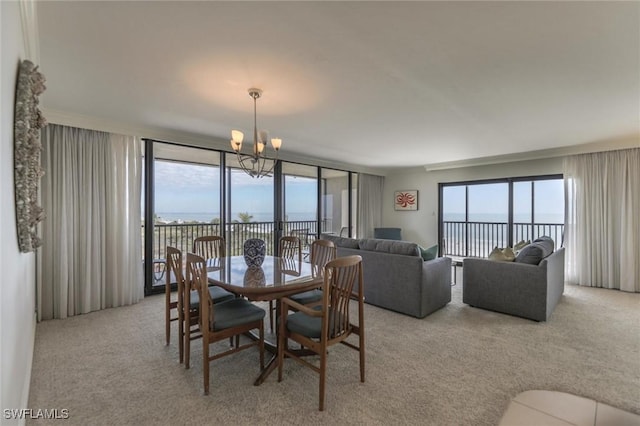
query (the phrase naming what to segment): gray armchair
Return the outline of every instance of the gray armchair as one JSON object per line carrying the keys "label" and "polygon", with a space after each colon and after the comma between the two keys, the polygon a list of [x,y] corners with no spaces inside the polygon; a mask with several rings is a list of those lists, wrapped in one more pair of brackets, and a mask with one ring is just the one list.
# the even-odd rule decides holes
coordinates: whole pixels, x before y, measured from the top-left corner
{"label": "gray armchair", "polygon": [[547,321],[564,292],[564,248],[560,248],[545,258],[537,265],[523,263],[494,261],[485,259],[468,258],[463,260],[463,302],[472,306],[531,319],[537,321]]}
{"label": "gray armchair", "polygon": [[401,228],[374,228],[374,238],[377,239],[398,240],[402,240],[401,235]]}

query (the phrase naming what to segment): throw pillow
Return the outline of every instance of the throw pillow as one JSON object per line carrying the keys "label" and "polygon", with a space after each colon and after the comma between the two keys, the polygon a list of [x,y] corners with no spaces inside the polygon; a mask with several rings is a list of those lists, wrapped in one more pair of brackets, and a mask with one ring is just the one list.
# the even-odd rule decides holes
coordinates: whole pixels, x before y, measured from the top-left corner
{"label": "throw pillow", "polygon": [[498,247],[495,247],[488,257],[489,260],[510,262],[514,261],[516,257],[514,253],[512,248],[508,247],[502,249]]}
{"label": "throw pillow", "polygon": [[537,243],[542,248],[543,252],[543,257],[546,257],[553,253],[555,246],[553,239],[548,236],[542,236],[534,240],[534,243]]}
{"label": "throw pillow", "polygon": [[436,258],[438,253],[438,245],[436,244],[426,249],[420,246],[419,247],[421,255],[424,261],[432,260]]}
{"label": "throw pillow", "polygon": [[513,249],[511,247],[507,247],[502,250],[502,252],[506,261],[514,261],[516,257],[516,256]]}
{"label": "throw pillow", "polygon": [[523,248],[516,257],[515,262],[537,265],[541,262],[541,260],[550,255],[554,250],[554,242],[549,236],[544,236],[537,239],[532,243]]}
{"label": "throw pillow", "polygon": [[531,243],[523,248],[518,254],[515,260],[516,263],[522,263],[534,265],[538,265],[543,258],[542,249],[535,243]]}
{"label": "throw pillow", "polygon": [[498,261],[507,261],[507,259],[501,248],[495,247],[489,255],[488,258],[489,260]]}
{"label": "throw pillow", "polygon": [[516,253],[520,251],[522,249],[527,245],[530,244],[530,240],[527,241],[521,240],[513,246],[513,251]]}

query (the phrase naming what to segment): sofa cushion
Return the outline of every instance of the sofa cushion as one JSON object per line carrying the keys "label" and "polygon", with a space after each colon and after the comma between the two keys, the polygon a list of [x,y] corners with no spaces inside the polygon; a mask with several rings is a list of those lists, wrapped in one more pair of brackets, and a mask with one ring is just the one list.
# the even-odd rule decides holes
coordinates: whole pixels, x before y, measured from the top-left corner
{"label": "sofa cushion", "polygon": [[530,244],[524,247],[518,254],[514,262],[536,265],[539,264],[541,260],[553,253],[554,249],[554,241],[549,237],[540,237]]}
{"label": "sofa cushion", "polygon": [[379,239],[361,239],[359,242],[359,248],[364,250],[411,256],[420,256],[420,251],[417,244],[409,242]]}
{"label": "sofa cushion", "polygon": [[335,245],[337,247],[350,248],[355,249],[359,249],[359,241],[356,239],[348,238],[330,234],[325,234],[321,234],[321,239],[332,241]]}
{"label": "sofa cushion", "polygon": [[432,260],[436,258],[438,253],[438,246],[437,244],[425,249],[425,248],[418,246],[422,257],[424,261]]}

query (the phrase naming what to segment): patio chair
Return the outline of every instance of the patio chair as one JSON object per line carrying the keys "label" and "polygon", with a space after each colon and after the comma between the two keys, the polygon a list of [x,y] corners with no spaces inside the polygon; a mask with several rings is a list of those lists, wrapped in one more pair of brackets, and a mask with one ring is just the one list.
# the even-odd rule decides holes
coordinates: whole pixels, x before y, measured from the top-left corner
{"label": "patio chair", "polygon": [[[312,306],[301,305],[286,297],[281,299],[281,319],[279,325],[278,360],[278,382],[282,381],[284,357],[289,357],[319,373],[319,410],[324,411],[326,371],[328,348],[334,344],[341,343],[359,352],[360,381],[365,382],[365,344],[363,310],[363,283],[362,258],[356,255],[331,260],[324,268],[323,300]],[[298,351],[289,350],[289,340],[299,343],[302,347],[311,351],[320,357],[319,367],[303,358]],[[350,323],[349,300],[353,298],[358,300],[358,325]],[[357,345],[345,341],[352,333],[359,336]],[[354,285],[357,281],[358,285],[357,295],[353,293]],[[288,315],[290,309],[298,312]]]}
{"label": "patio chair", "polygon": [[[236,298],[216,304],[210,297],[207,274],[207,268],[205,259],[192,253],[187,253],[187,281],[195,283],[200,297],[198,321],[202,336],[203,350],[203,372],[204,394],[208,396],[209,390],[210,362],[214,360],[255,346],[259,347],[260,369],[264,369],[264,327],[263,320],[266,312],[243,298]],[[227,350],[210,355],[210,344],[232,337],[236,337],[236,345]],[[239,345],[239,336],[256,329],[260,332],[258,340],[251,339],[249,343]]]}

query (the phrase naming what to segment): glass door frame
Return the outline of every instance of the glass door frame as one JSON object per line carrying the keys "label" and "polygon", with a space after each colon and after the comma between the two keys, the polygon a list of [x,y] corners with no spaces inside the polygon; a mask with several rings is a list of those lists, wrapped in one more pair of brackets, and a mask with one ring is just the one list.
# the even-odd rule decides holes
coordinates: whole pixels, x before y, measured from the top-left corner
{"label": "glass door frame", "polygon": [[[230,248],[228,225],[231,221],[231,186],[229,180],[227,154],[233,153],[217,149],[211,149],[200,146],[160,140],[149,138],[143,138],[144,146],[144,179],[143,183],[144,193],[144,236],[143,240],[144,268],[144,296],[165,292],[164,285],[155,285],[153,255],[154,233],[153,229],[155,209],[155,172],[154,143],[174,145],[180,147],[200,149],[217,152],[219,156],[219,188],[220,198],[219,202],[220,210],[220,232],[227,242],[227,249]],[[349,236],[352,236],[353,222],[353,209],[358,207],[353,205],[353,177],[357,172],[335,168],[313,165],[292,161],[287,162],[316,168],[316,227],[315,238],[319,238],[322,231],[322,169],[336,170],[348,173],[348,210]],[[273,171],[274,184],[273,199],[274,206],[273,229],[273,253],[279,253],[278,241],[285,231],[284,226],[284,177],[282,171],[283,160],[278,160]],[[146,259],[152,259],[151,263],[146,261]]]}
{"label": "glass door frame", "polygon": [[[507,241],[508,247],[513,247],[514,241],[514,226],[513,185],[515,182],[532,181],[531,200],[531,224],[534,225],[535,218],[534,214],[535,204],[535,193],[533,189],[534,182],[539,181],[564,179],[562,174],[553,174],[551,175],[543,175],[489,179],[469,181],[438,183],[438,239],[441,255],[446,255],[444,248],[445,245],[443,228],[444,220],[444,202],[443,198],[444,188],[454,186],[465,186],[465,223],[469,223],[469,186],[476,185],[499,183],[508,183],[508,210]],[[465,252],[463,257],[469,257],[469,230],[467,225],[465,228]]]}
{"label": "glass door frame", "polygon": [[[144,257],[143,261],[144,266],[143,270],[144,278],[144,292],[145,296],[165,292],[164,285],[152,285],[156,282],[154,272],[156,260],[153,255],[154,251],[154,245],[155,188],[155,165],[154,144],[157,143],[192,149],[200,149],[219,153],[219,163],[217,166],[220,174],[219,179],[219,194],[223,194],[223,190],[225,187],[225,156],[220,151],[197,146],[193,146],[147,138],[143,138],[144,146],[144,179],[143,183],[144,189],[144,238],[143,251]],[[220,224],[220,231],[223,237],[226,237],[226,216],[224,213],[225,201],[225,197],[221,196],[219,198]],[[146,259],[151,259],[151,262],[147,262]],[[172,285],[172,289],[175,289],[175,285]],[[182,256],[186,256],[185,252]]]}

